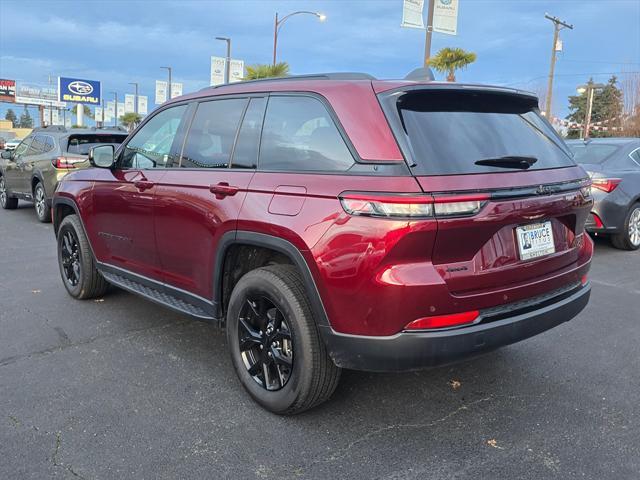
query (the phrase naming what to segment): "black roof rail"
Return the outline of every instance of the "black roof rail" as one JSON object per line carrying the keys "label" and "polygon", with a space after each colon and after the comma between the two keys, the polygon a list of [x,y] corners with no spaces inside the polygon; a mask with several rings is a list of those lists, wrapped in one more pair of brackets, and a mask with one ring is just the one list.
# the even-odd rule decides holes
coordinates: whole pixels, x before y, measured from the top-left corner
{"label": "black roof rail", "polygon": [[[273,77],[250,80],[245,80],[236,83],[248,84],[250,83],[271,82],[293,81],[306,80],[376,80],[376,78],[369,74],[357,72],[332,72],[328,73],[309,74],[299,75],[294,75],[282,77]],[[215,88],[219,88],[231,85],[226,83],[221,85],[206,87],[199,91],[203,91]]]}
{"label": "black roof rail", "polygon": [[45,126],[37,127],[33,128],[33,131],[51,131],[66,132],[67,130],[64,126],[58,125],[49,125]]}

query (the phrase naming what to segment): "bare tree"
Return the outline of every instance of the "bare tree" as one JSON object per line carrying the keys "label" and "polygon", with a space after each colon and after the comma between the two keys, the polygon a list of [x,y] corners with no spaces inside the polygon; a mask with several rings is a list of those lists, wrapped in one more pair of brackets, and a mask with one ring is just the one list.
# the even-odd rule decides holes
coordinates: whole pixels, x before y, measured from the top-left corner
{"label": "bare tree", "polygon": [[622,74],[620,83],[623,94],[623,114],[622,135],[636,137],[640,137],[640,73],[634,72]]}

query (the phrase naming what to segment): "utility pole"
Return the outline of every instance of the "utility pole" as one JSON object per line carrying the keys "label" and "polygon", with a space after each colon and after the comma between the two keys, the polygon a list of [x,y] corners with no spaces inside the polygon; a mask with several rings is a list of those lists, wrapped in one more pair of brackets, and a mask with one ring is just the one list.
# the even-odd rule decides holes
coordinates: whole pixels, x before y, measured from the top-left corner
{"label": "utility pole", "polygon": [[230,73],[231,51],[231,39],[226,37],[216,37],[216,40],[225,41],[226,43],[226,48],[225,71],[225,84],[230,84]]}
{"label": "utility pole", "polygon": [[111,92],[114,96],[115,103],[114,120],[114,126],[117,126],[118,124],[118,97],[117,92]]}
{"label": "utility pole", "polygon": [[159,68],[168,70],[168,85],[167,94],[168,96],[167,101],[172,99],[172,67],[161,67]]}
{"label": "utility pole", "polygon": [[436,0],[429,0],[428,13],[426,31],[425,45],[424,62],[424,67],[428,67],[430,56],[432,39],[433,27],[433,22],[435,3]]}
{"label": "utility pole", "polygon": [[[52,110],[53,112],[53,102],[51,102],[49,109],[49,125],[52,125],[53,123],[52,118],[53,120]],[[51,90],[52,84],[52,77],[50,73],[48,76],[49,86]]]}
{"label": "utility pole", "polygon": [[552,120],[551,110],[552,106],[552,97],[553,83],[556,59],[557,46],[559,34],[559,31],[564,28],[573,29],[573,25],[566,23],[558,18],[545,13],[545,18],[552,21],[554,25],[554,33],[551,57],[550,71],[548,81],[547,94],[545,110],[545,116],[550,123]]}
{"label": "utility pole", "polygon": [[134,98],[135,96],[134,103],[134,111],[137,115],[138,113],[138,83],[136,82],[130,82],[129,85],[134,85],[135,89],[135,93]]}

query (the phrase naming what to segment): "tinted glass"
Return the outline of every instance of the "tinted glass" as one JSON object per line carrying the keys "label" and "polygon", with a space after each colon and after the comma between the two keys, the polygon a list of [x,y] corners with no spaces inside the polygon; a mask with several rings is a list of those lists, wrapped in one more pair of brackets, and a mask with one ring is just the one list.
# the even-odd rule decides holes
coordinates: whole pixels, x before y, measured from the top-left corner
{"label": "tinted glass", "polygon": [[640,165],[640,149],[636,149],[635,151],[630,154],[631,157],[639,167]]}
{"label": "tinted glass", "polygon": [[244,99],[228,99],[200,103],[188,133],[183,152],[180,166],[187,168],[228,168],[238,126],[248,100]]}
{"label": "tinted glass", "polygon": [[344,171],[350,168],[354,162],[353,158],[331,117],[322,102],[314,98],[299,96],[276,96],[269,99],[264,123],[260,153],[260,168],[266,170],[301,171]]}
{"label": "tinted glass", "polygon": [[243,119],[234,153],[231,168],[255,168],[257,164],[258,156],[260,135],[266,102],[266,98],[252,98]]}
{"label": "tinted glass", "polygon": [[69,137],[67,151],[76,154],[87,155],[92,147],[103,144],[110,144],[116,147],[122,143],[126,138],[126,134],[119,135],[117,134],[107,134],[105,135],[73,135]]}
{"label": "tinted glass", "polygon": [[513,156],[532,157],[538,159],[529,169],[534,170],[563,167],[575,165],[563,142],[553,129],[540,115],[532,101],[525,97],[517,97],[488,93],[433,90],[406,93],[398,101],[397,106],[412,149],[415,163],[414,173],[425,175],[443,175],[510,172],[514,169],[494,166],[476,165],[475,161]]}
{"label": "tinted glass", "polygon": [[144,125],[134,136],[125,147],[120,162],[120,168],[139,168],[143,169],[156,168],[164,168],[174,160],[171,156],[172,146],[183,115],[186,110],[186,104],[169,108],[157,114]]}
{"label": "tinted glass", "polygon": [[28,137],[18,145],[15,149],[14,157],[21,156],[19,155],[24,155],[28,148],[31,141],[32,141],[32,137]]}
{"label": "tinted glass", "polygon": [[45,137],[41,135],[35,135],[33,138],[31,143],[24,156],[29,156],[38,155],[44,153],[46,144],[45,141]]}
{"label": "tinted glass", "polygon": [[54,139],[51,137],[47,136],[45,140],[45,152],[48,152],[53,150],[55,146]]}
{"label": "tinted glass", "polygon": [[619,150],[621,146],[606,144],[578,144],[572,143],[568,145],[570,149],[573,152],[575,161],[581,164],[596,164],[601,163]]}

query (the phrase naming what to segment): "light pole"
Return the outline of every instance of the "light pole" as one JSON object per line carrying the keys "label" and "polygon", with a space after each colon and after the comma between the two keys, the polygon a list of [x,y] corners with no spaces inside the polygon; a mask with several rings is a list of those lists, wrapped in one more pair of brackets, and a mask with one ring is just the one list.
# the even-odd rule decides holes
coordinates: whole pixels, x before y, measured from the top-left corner
{"label": "light pole", "polygon": [[114,126],[117,126],[118,124],[118,97],[117,92],[109,92],[112,93],[114,96],[115,103],[114,120]]}
{"label": "light pole", "polygon": [[601,91],[606,86],[602,84],[596,84],[590,79],[586,85],[579,86],[577,89],[577,93],[582,94],[586,92],[587,96],[587,103],[583,128],[581,134],[581,138],[587,139],[589,138],[589,134],[593,105],[594,96],[597,91]]}
{"label": "light pole", "polygon": [[171,100],[172,94],[172,67],[163,67],[165,66],[159,68],[168,70],[168,96],[167,100]]}
{"label": "light pole", "polygon": [[136,82],[129,82],[129,85],[134,85],[135,89],[135,93],[134,98],[135,96],[134,103],[134,111],[137,115],[138,113],[138,83]]}
{"label": "light pole", "polygon": [[226,37],[216,37],[216,40],[225,41],[226,43],[226,49],[225,72],[225,83],[228,84],[230,83],[230,72],[231,50],[231,39]]}
{"label": "light pole", "polygon": [[552,106],[552,95],[554,72],[555,68],[557,47],[559,31],[564,28],[573,29],[573,25],[567,23],[555,17],[545,13],[545,18],[551,20],[554,25],[554,33],[551,57],[550,73],[549,73],[545,113],[546,118],[550,123],[552,120],[551,110]]}
{"label": "light pole", "polygon": [[278,34],[279,30],[284,22],[289,18],[295,15],[304,14],[314,15],[322,22],[326,20],[326,15],[322,14],[318,12],[306,11],[296,11],[285,16],[279,19],[277,11],[275,15],[274,31],[273,54],[273,65],[276,65],[277,53],[277,44]]}
{"label": "light pole", "polygon": [[431,47],[432,39],[433,27],[434,9],[436,0],[429,0],[429,7],[427,21],[426,31],[425,46],[424,63],[424,67],[428,67],[429,63]]}

